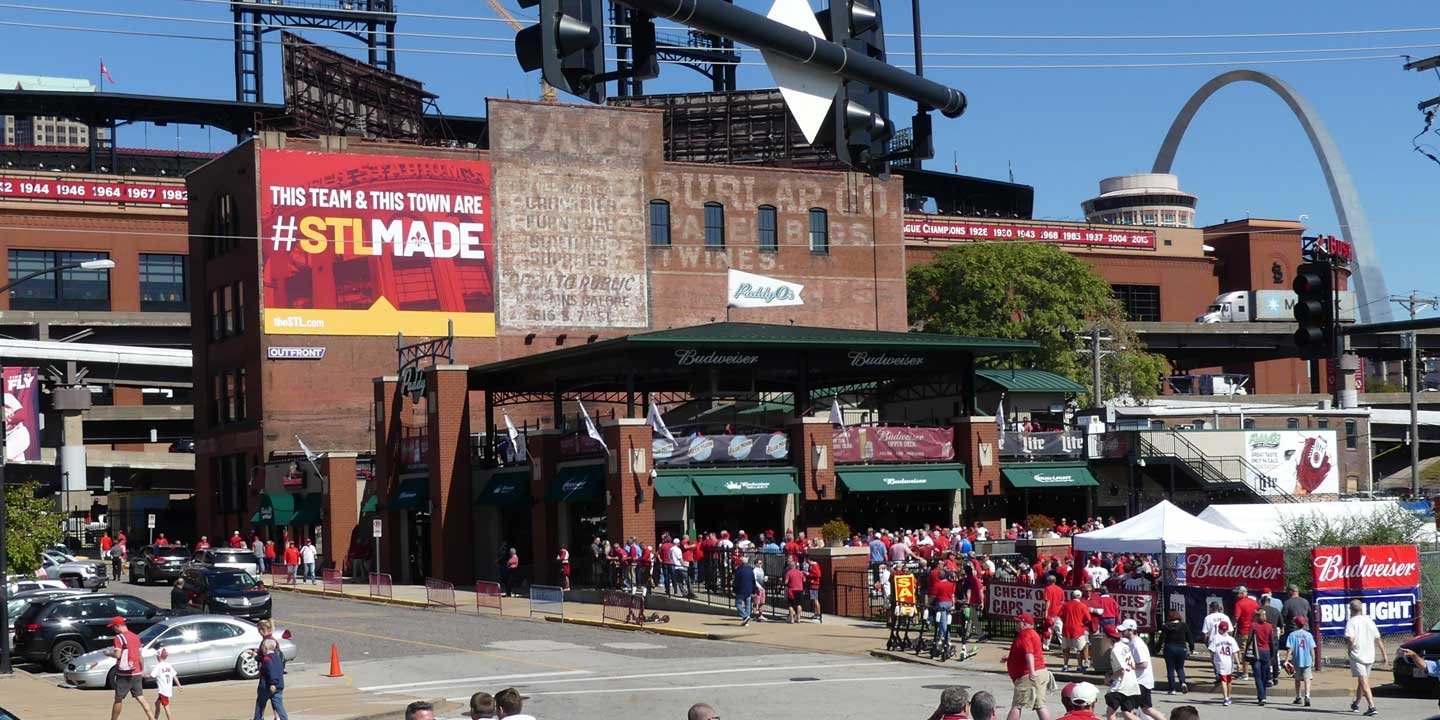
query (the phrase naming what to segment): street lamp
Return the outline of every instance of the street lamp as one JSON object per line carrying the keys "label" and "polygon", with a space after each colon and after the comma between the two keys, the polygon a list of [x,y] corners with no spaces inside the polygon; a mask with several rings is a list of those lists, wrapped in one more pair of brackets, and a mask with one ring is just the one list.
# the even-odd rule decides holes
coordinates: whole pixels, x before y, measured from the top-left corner
{"label": "street lamp", "polygon": [[[0,582],[8,583],[8,545],[7,540],[8,526],[5,475],[6,462],[4,442],[4,433],[0,431]],[[112,270],[117,264],[109,258],[102,258],[66,263],[34,271],[13,280],[0,287],[0,294],[6,293],[18,285],[39,276],[74,269],[97,270]],[[0,630],[0,675],[12,674],[10,639],[9,631]],[[0,628],[8,628],[9,623],[7,603],[0,602]]]}

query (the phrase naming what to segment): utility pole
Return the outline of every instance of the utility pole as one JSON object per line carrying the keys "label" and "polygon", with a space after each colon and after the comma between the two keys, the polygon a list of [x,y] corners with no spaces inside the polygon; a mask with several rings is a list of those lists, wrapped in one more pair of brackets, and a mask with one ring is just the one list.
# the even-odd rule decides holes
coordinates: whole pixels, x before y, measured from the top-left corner
{"label": "utility pole", "polygon": [[[1419,495],[1419,446],[1418,405],[1419,359],[1417,331],[1412,329],[1409,334],[1409,348],[1410,352],[1408,380],[1410,419],[1409,439],[1411,463],[1411,498]],[[1415,320],[1421,307],[1433,309],[1440,308],[1440,299],[1420,297],[1415,290],[1408,296],[1392,296],[1390,300],[1407,308],[1411,320]]]}
{"label": "utility pole", "polygon": [[1103,401],[1103,390],[1101,372],[1102,349],[1101,344],[1101,328],[1097,325],[1092,328],[1091,339],[1092,346],[1091,351],[1091,361],[1093,396],[1093,403],[1095,407],[1100,407]]}

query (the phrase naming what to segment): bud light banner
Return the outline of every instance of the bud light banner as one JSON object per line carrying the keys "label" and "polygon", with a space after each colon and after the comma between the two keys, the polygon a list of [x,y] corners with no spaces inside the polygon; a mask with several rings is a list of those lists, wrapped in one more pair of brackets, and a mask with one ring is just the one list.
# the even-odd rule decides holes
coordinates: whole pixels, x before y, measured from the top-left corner
{"label": "bud light banner", "polygon": [[703,435],[677,436],[674,443],[663,437],[657,437],[651,442],[655,465],[674,466],[719,463],[767,461],[781,461],[788,458],[788,437],[783,431],[766,434],[738,435]]}
{"label": "bud light banner", "polygon": [[952,428],[909,427],[901,426],[858,426],[835,430],[832,441],[832,452],[835,463],[946,461],[953,460],[955,455],[953,446],[954,434]]}
{"label": "bud light banner", "polygon": [[1186,584],[1192,587],[1220,589],[1233,589],[1242,584],[1254,590],[1269,588],[1278,594],[1284,583],[1284,551],[1279,549],[1257,549],[1211,548],[1191,546],[1185,554]]}
{"label": "bud light banner", "polygon": [[5,425],[5,462],[38,462],[40,458],[39,399],[39,375],[37,367],[3,367],[5,393],[3,398]]}
{"label": "bud light banner", "polygon": [[1414,632],[1419,592],[1418,587],[1409,589],[1316,591],[1315,610],[1318,617],[1319,628],[1321,636],[1343,636],[1346,624],[1350,616],[1349,604],[1352,599],[1360,599],[1365,605],[1365,612],[1374,622],[1382,634]]}
{"label": "bud light banner", "polygon": [[1320,633],[1326,636],[1342,636],[1349,614],[1348,603],[1357,598],[1365,604],[1366,614],[1370,616],[1382,633],[1407,632],[1414,630],[1420,581],[1419,549],[1413,545],[1315,548],[1312,552],[1312,567],[1316,592],[1315,604]]}

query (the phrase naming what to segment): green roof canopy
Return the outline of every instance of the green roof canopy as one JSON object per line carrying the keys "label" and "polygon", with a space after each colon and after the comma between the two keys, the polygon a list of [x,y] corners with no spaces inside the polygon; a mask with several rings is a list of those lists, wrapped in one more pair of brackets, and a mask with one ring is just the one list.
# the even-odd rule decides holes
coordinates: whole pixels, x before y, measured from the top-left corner
{"label": "green roof canopy", "polygon": [[523,469],[499,471],[495,472],[479,497],[475,499],[476,504],[497,505],[512,505],[527,504],[531,498],[530,491],[531,471],[528,467]]}
{"label": "green roof canopy", "polygon": [[377,512],[378,508],[378,496],[372,495],[364,501],[364,502],[361,508],[361,515],[368,514]]}
{"label": "green roof canopy", "polygon": [[429,477],[411,477],[400,482],[387,504],[387,509],[396,510],[421,510],[427,508],[429,497]]}
{"label": "green roof canopy", "polygon": [[584,465],[570,466],[559,468],[555,476],[547,486],[546,500],[550,502],[591,502],[604,500],[606,488],[606,468],[604,462]]}
{"label": "green roof canopy", "polygon": [[764,468],[752,471],[732,470],[721,470],[698,472],[691,472],[690,477],[702,496],[768,495],[798,494],[800,489],[794,478],[794,470],[790,468]]}
{"label": "green roof canopy", "polygon": [[251,519],[252,524],[259,526],[274,526],[307,525],[319,522],[322,514],[323,498],[319,493],[303,494],[277,493],[267,493],[262,495],[260,507]]}
{"label": "green roof canopy", "polygon": [[1043,370],[1029,369],[982,369],[976,371],[977,378],[984,382],[993,383],[1009,393],[1050,394],[1069,394],[1086,392],[1086,388],[1063,376]]}
{"label": "green roof canopy", "polygon": [[658,474],[654,479],[654,491],[658,497],[689,497],[699,495],[698,490],[688,474]]}
{"label": "green roof canopy", "polygon": [[1025,464],[1014,465],[1002,468],[1002,473],[1012,486],[1019,489],[1070,487],[1085,487],[1098,486],[1098,482],[1085,464],[1062,464],[1038,463],[1029,465]]}
{"label": "green roof canopy", "polygon": [[967,489],[971,486],[965,480],[962,466],[954,464],[897,464],[871,466],[843,467],[838,470],[839,479],[850,492],[876,492],[922,490],[958,490]]}

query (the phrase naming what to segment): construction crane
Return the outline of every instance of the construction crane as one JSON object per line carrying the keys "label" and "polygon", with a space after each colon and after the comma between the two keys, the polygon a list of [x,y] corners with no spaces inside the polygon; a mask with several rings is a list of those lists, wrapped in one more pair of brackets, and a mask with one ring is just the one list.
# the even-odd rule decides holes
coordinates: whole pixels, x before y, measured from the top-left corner
{"label": "construction crane", "polygon": [[[518,32],[524,28],[498,0],[486,0],[491,8],[509,25]],[[541,100],[545,102],[555,102],[557,98],[554,88],[545,81],[543,77],[540,81],[541,89]]]}

